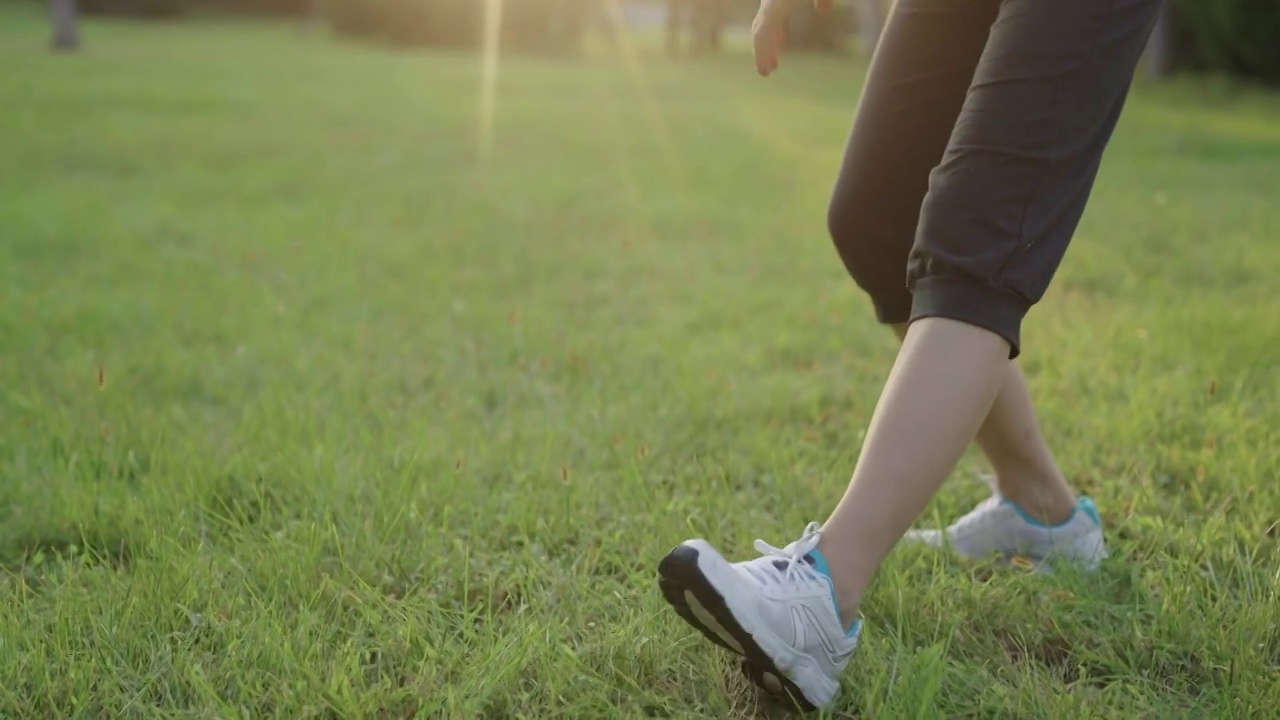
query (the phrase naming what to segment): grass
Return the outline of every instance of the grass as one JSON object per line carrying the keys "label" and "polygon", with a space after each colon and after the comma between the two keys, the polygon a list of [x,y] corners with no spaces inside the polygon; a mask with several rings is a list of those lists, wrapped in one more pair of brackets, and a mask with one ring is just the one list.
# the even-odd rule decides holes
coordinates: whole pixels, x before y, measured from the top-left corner
{"label": "grass", "polygon": [[[42,15],[10,7],[0,17],[0,508],[0,716],[33,718],[770,717],[786,714],[747,689],[730,660],[677,621],[656,592],[654,564],[679,539],[700,534],[746,557],[756,536],[781,544],[827,512],[842,491],[895,346],[844,273],[824,233],[825,204],[864,69],[848,59],[790,58],[778,77],[760,82],[743,56],[684,63],[603,53],[575,63],[510,58],[500,68],[491,156],[476,137],[480,65],[468,56],[393,53],[272,25],[89,23],[80,57],[49,55]],[[839,718],[1267,718],[1280,703],[1280,323],[1273,278],[1280,263],[1280,98],[1191,81],[1136,89],[1072,251],[1026,328],[1024,361],[1046,430],[1068,475],[1101,504],[1114,555],[1096,576],[1050,578],[971,565],[906,547],[894,552],[865,603],[867,639],[848,672]],[[971,455],[927,511],[930,519],[952,517],[983,496]]]}

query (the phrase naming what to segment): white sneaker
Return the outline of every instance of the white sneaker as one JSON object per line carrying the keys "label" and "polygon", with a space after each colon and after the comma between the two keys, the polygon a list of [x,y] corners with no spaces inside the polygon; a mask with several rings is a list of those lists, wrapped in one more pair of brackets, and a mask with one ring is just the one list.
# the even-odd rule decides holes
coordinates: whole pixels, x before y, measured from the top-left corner
{"label": "white sneaker", "polygon": [[1092,500],[1087,497],[1080,498],[1070,517],[1058,525],[1049,526],[1034,520],[1015,504],[995,493],[944,530],[930,529],[909,531],[903,539],[938,547],[949,546],[962,556],[977,559],[998,555],[1008,558],[1020,556],[1038,564],[1061,559],[1081,566],[1087,570],[1095,570],[1108,555],[1104,540],[1100,517]]}
{"label": "white sneaker", "polygon": [[857,620],[847,632],[840,619],[825,559],[816,548],[820,531],[818,523],[809,523],[802,538],[780,549],[756,539],[755,547],[763,556],[746,562],[730,563],[704,539],[688,540],[669,552],[659,564],[659,583],[665,597],[682,618],[713,641],[745,657],[743,669],[750,679],[773,694],[787,696],[807,710],[828,707],[838,693],[840,676],[858,644],[862,624]]}

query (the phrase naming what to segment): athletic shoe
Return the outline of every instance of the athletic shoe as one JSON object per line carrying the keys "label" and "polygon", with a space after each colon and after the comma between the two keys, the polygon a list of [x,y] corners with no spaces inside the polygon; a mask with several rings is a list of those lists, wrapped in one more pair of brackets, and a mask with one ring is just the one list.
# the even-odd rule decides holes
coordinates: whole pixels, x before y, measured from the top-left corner
{"label": "athletic shoe", "polygon": [[1039,565],[1061,559],[1093,571],[1108,555],[1104,540],[1100,517],[1093,501],[1087,497],[1080,498],[1070,516],[1058,525],[1047,525],[1031,518],[1021,507],[995,493],[944,530],[928,529],[909,531],[903,539],[910,542],[919,542],[936,547],[950,547],[963,556],[975,559],[986,559],[996,554],[1007,559],[1021,557]]}
{"label": "athletic shoe", "polygon": [[817,547],[821,528],[810,522],[801,538],[781,549],[757,539],[754,546],[763,556],[746,562],[730,563],[704,539],[690,539],[669,552],[659,564],[660,586],[664,596],[682,618],[714,642],[744,657],[743,669],[749,678],[771,693],[789,698],[808,711],[829,706],[838,693],[840,676],[858,644],[862,624],[858,620],[846,631],[840,618],[827,563]]}

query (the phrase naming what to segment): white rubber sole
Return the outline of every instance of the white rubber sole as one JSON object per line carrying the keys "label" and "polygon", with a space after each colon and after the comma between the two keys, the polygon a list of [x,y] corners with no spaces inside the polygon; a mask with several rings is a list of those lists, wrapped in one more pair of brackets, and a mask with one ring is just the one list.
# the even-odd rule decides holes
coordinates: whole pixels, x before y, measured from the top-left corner
{"label": "white rubber sole", "polygon": [[[1082,539],[1074,539],[1063,543],[1063,549],[1049,548],[1036,548],[1025,551],[994,550],[990,555],[965,551],[953,544],[944,532],[934,529],[908,531],[903,537],[903,541],[944,551],[966,559],[979,562],[995,559],[1006,565],[1044,573],[1051,573],[1053,564],[1064,563],[1088,572],[1095,572],[1109,555],[1102,532],[1091,533]],[[1081,547],[1090,547],[1087,552]]]}

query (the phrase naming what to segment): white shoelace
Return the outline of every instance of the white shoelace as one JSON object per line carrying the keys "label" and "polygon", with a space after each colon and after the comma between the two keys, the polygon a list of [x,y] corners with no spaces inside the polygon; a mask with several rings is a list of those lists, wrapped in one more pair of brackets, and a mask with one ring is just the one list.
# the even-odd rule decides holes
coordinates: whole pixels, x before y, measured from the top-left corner
{"label": "white shoelace", "polygon": [[[756,577],[766,581],[781,583],[802,582],[807,584],[815,580],[813,569],[803,558],[817,547],[820,536],[820,524],[810,521],[800,539],[783,548],[778,548],[759,538],[754,541],[754,548],[764,556],[748,566]],[[775,561],[782,561],[786,565],[780,572],[755,572],[759,569],[758,561],[768,559],[771,566]]]}

